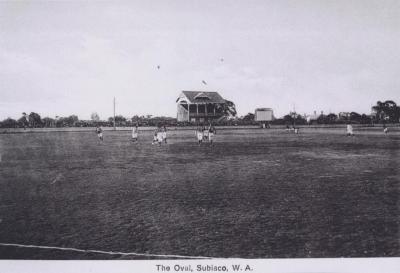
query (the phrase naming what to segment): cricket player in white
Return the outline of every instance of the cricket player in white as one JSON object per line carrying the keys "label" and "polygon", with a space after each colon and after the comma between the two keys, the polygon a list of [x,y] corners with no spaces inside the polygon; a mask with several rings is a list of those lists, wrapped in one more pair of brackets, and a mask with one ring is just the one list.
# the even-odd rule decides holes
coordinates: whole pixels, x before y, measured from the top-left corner
{"label": "cricket player in white", "polygon": [[163,140],[163,132],[159,129],[158,128],[157,135],[157,140],[159,145],[161,145]]}
{"label": "cricket player in white", "polygon": [[162,138],[165,144],[167,144],[167,130],[165,125],[163,128],[162,134]]}
{"label": "cricket player in white", "polygon": [[137,125],[133,127],[132,132],[132,140],[133,142],[137,142],[138,140],[138,125]]}
{"label": "cricket player in white", "polygon": [[348,137],[349,136],[353,136],[354,135],[353,132],[353,128],[351,124],[347,124],[347,130],[346,128],[347,132]]}
{"label": "cricket player in white", "polygon": [[216,134],[216,130],[215,130],[214,126],[210,125],[209,129],[208,130],[208,139],[211,144],[212,145],[213,145],[214,135]]}
{"label": "cricket player in white", "polygon": [[208,141],[209,139],[209,129],[204,126],[203,129],[203,139],[204,141]]}
{"label": "cricket player in white", "polygon": [[101,127],[97,127],[96,130],[97,135],[100,140],[103,141],[103,133]]}
{"label": "cricket player in white", "polygon": [[157,143],[157,139],[158,131],[157,128],[154,133],[152,144],[153,145]]}
{"label": "cricket player in white", "polygon": [[196,131],[197,141],[198,139],[198,143],[200,146],[203,140],[203,129],[200,127],[198,127]]}

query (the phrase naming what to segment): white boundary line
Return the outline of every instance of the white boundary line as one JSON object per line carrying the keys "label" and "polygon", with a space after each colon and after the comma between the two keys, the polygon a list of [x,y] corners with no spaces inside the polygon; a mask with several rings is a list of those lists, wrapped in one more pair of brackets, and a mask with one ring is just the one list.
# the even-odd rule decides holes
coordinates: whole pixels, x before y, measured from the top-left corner
{"label": "white boundary line", "polygon": [[100,250],[82,249],[66,247],[45,246],[37,245],[26,245],[22,244],[4,243],[0,243],[0,246],[7,246],[25,248],[49,249],[52,249],[64,251],[70,251],[88,253],[93,253],[113,255],[134,256],[160,257],[167,258],[172,258],[195,259],[217,259],[213,257],[196,256],[174,255],[153,254],[147,253],[125,252],[106,251]]}

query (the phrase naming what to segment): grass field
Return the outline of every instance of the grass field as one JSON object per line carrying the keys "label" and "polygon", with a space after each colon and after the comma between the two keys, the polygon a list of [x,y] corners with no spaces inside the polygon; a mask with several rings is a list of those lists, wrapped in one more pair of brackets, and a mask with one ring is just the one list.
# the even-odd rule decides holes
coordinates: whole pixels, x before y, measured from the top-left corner
{"label": "grass field", "polygon": [[[137,144],[130,142],[130,131],[106,132],[104,142],[100,143],[94,132],[61,132],[0,135],[0,243],[13,243],[130,252],[218,257],[264,258],[303,257],[383,257],[400,255],[400,170],[400,136],[398,132],[386,135],[374,129],[364,130],[353,137],[345,137],[342,129],[304,130],[298,135],[279,130],[244,129],[240,130],[219,130],[214,147],[197,145],[193,131],[170,131],[168,145],[151,145],[151,132],[143,132]],[[0,259],[121,259],[138,257],[115,256],[52,250],[29,249],[0,246]]]}

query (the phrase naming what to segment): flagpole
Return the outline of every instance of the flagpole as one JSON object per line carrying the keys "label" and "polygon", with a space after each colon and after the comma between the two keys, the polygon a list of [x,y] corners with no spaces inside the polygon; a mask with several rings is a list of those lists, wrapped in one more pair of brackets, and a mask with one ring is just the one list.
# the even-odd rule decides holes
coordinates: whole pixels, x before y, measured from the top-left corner
{"label": "flagpole", "polygon": [[114,96],[113,103],[113,120],[114,130],[116,130],[115,115],[115,98]]}

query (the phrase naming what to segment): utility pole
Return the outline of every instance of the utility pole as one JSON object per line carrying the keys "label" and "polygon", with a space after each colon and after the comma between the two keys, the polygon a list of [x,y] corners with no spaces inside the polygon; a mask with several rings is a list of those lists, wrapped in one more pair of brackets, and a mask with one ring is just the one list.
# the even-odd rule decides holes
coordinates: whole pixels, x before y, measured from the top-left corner
{"label": "utility pole", "polygon": [[114,96],[113,103],[113,120],[114,130],[116,130],[115,114],[115,103],[116,105],[115,101],[116,101]]}
{"label": "utility pole", "polygon": [[297,118],[295,107],[295,103],[293,103],[293,116],[292,114],[293,120],[293,127],[295,127],[296,121],[296,116]]}
{"label": "utility pole", "polygon": [[371,126],[374,126],[374,121],[373,118],[374,120],[373,109],[373,104],[371,104],[370,109],[370,114]]}

